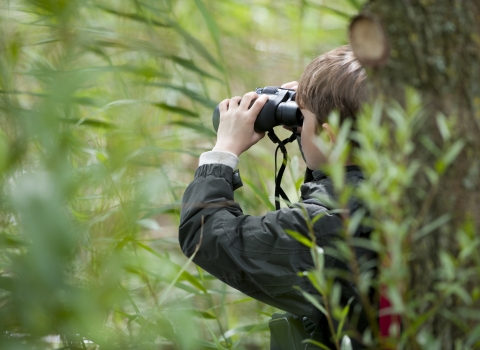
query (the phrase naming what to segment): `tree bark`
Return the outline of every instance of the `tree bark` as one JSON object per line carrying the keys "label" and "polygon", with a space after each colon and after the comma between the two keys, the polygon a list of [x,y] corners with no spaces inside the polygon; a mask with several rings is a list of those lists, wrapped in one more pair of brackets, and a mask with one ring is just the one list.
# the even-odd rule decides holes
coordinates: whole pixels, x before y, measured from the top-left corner
{"label": "tree bark", "polygon": [[[441,177],[437,191],[433,191],[425,175],[420,174],[417,179],[418,189],[411,189],[403,202],[412,208],[412,212],[423,212],[422,222],[429,222],[449,212],[453,219],[409,248],[411,255],[409,270],[410,280],[405,288],[411,301],[435,290],[435,285],[438,278],[437,270],[442,266],[439,257],[439,251],[449,252],[453,257],[457,257],[460,249],[456,235],[467,225],[478,238],[480,223],[480,1],[476,0],[370,0],[363,8],[361,15],[382,22],[390,51],[389,59],[384,66],[364,64],[368,71],[373,94],[395,99],[402,103],[404,87],[413,87],[420,92],[427,107],[428,117],[419,134],[427,135],[441,150],[444,145],[436,120],[437,113],[443,113],[452,127],[452,139],[463,139],[465,143],[463,150],[452,165]],[[468,305],[455,295],[442,301],[441,310],[425,321],[424,329],[428,329],[440,342],[445,349],[453,349],[457,340],[464,341],[467,329],[474,326],[473,321],[458,311],[463,307],[479,311],[478,298]],[[433,164],[436,159],[422,144],[419,138],[412,158],[421,159],[426,164]],[[463,286],[471,296],[480,283],[478,274]],[[433,304],[418,305],[416,312],[420,314],[431,308]],[[420,197],[418,188],[430,194],[430,198]]]}

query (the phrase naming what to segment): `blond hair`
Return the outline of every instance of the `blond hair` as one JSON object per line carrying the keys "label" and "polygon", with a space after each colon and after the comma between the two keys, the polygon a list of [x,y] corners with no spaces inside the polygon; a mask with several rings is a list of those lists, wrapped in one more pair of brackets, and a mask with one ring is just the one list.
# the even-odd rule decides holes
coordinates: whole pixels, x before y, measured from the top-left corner
{"label": "blond hair", "polygon": [[337,110],[340,115],[340,122],[342,122],[347,118],[355,119],[356,115],[362,104],[366,100],[367,94],[365,83],[366,75],[365,71],[354,55],[352,50],[348,44],[337,48],[318,57],[308,65],[301,77],[297,90],[296,101],[300,108],[308,110],[315,114],[318,124],[321,125],[326,122],[329,115],[333,110]]}

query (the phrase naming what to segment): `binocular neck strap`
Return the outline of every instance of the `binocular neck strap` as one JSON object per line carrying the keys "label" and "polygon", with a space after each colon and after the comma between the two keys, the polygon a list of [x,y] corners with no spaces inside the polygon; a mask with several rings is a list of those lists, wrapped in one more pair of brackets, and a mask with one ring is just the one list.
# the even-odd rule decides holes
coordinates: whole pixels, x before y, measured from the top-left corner
{"label": "binocular neck strap", "polygon": [[[283,189],[281,187],[281,183],[286,167],[288,159],[287,149],[286,149],[285,145],[292,142],[296,140],[296,131],[295,129],[290,137],[285,139],[282,142],[271,128],[267,135],[273,143],[278,144],[275,153],[275,204],[276,210],[280,210],[280,196],[288,206],[291,203]],[[283,155],[282,164],[277,175],[277,155],[279,148]]]}

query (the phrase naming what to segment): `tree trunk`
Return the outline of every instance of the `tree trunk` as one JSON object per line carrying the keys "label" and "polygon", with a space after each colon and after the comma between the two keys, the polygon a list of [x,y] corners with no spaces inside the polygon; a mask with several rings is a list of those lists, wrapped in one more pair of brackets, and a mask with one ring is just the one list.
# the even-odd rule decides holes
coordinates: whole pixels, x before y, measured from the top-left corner
{"label": "tree trunk", "polygon": [[[402,104],[402,92],[407,85],[419,91],[427,108],[428,118],[417,135],[427,135],[441,150],[445,151],[445,143],[462,138],[466,146],[440,179],[438,187],[434,188],[423,173],[417,176],[417,188],[410,190],[403,203],[421,216],[422,223],[431,222],[445,214],[451,214],[451,220],[409,248],[411,256],[409,270],[410,277],[404,292],[404,300],[419,300],[427,293],[437,293],[438,271],[445,267],[439,253],[444,250],[456,259],[457,274],[473,265],[473,274],[459,282],[466,292],[463,299],[462,292],[454,293],[443,299],[439,309],[426,320],[422,329],[428,331],[446,349],[453,349],[456,342],[466,342],[470,331],[478,321],[478,317],[468,317],[468,311],[479,310],[479,277],[478,259],[463,266],[460,252],[462,248],[458,238],[459,232],[466,232],[472,236],[472,241],[478,242],[480,220],[480,2],[476,0],[370,0],[362,9],[362,18],[373,18],[380,23],[388,42],[389,60],[378,64],[367,60],[363,63],[368,69],[370,83],[375,94],[395,99]],[[411,159],[421,159],[424,164],[434,164],[439,158],[428,151],[420,137],[416,140],[416,149]],[[452,135],[447,142],[437,121],[438,113],[444,113]],[[351,43],[355,51],[361,54],[367,50],[355,49],[355,44],[362,46],[362,40],[357,38],[359,31],[353,22],[351,27],[355,41]],[[433,308],[434,302],[425,302],[415,307],[417,316]],[[423,192],[428,195],[419,196]]]}

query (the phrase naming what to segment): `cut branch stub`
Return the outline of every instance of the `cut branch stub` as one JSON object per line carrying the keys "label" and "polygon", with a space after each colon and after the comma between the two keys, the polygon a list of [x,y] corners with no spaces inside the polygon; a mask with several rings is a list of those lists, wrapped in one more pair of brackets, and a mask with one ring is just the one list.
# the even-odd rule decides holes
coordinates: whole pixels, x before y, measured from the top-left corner
{"label": "cut branch stub", "polygon": [[388,60],[389,56],[389,46],[384,28],[378,20],[371,16],[367,15],[359,15],[353,19],[350,25],[350,43],[353,51],[356,57],[364,67],[374,68],[384,66]]}

